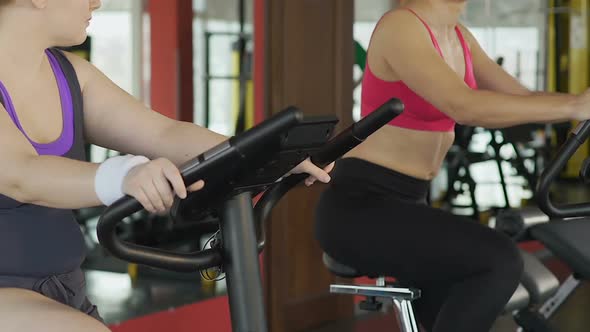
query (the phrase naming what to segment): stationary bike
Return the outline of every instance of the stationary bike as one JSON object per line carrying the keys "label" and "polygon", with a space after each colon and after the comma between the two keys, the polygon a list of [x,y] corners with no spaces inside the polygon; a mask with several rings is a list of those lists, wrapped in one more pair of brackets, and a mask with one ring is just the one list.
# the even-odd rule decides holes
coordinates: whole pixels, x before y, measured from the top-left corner
{"label": "stationary bike", "polygon": [[[142,246],[122,241],[117,235],[117,225],[127,217],[143,209],[140,203],[130,197],[122,198],[106,209],[99,221],[97,228],[100,243],[115,256],[124,260],[157,268],[183,272],[193,272],[219,266],[226,275],[232,325],[235,332],[268,332],[260,273],[258,255],[264,246],[264,221],[280,198],[306,178],[305,174],[293,175],[281,180],[282,176],[308,157],[318,166],[327,165],[364,141],[367,137],[403,112],[403,104],[398,99],[392,99],[369,116],[351,126],[331,139],[337,119],[330,117],[305,119],[301,111],[292,107],[251,129],[234,137],[194,158],[180,168],[185,184],[190,184],[202,179],[206,184],[204,189],[190,194],[185,200],[176,199],[171,210],[171,217],[177,222],[194,222],[206,215],[217,217],[219,221],[219,235],[210,249],[194,252],[174,252]],[[262,197],[254,207],[252,197],[262,193]]]}

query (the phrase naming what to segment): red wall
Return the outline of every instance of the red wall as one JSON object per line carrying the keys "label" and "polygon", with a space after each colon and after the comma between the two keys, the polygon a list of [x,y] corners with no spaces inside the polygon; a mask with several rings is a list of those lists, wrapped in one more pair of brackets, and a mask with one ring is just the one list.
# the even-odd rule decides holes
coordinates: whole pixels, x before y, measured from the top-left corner
{"label": "red wall", "polygon": [[151,49],[151,105],[153,109],[171,118],[192,122],[193,118],[194,99],[193,86],[193,35],[192,31],[193,13],[191,0],[162,0],[150,1],[147,9],[150,15]]}

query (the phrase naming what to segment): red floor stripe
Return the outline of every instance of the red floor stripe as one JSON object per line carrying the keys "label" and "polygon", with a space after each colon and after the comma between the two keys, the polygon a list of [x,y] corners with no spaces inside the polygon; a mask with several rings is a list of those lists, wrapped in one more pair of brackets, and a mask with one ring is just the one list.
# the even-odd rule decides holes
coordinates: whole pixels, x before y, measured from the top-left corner
{"label": "red floor stripe", "polygon": [[225,296],[203,301],[164,312],[162,312],[127,321],[121,324],[110,326],[112,332],[163,332],[167,331],[182,332],[207,331],[210,332],[231,332],[231,328],[228,299]]}

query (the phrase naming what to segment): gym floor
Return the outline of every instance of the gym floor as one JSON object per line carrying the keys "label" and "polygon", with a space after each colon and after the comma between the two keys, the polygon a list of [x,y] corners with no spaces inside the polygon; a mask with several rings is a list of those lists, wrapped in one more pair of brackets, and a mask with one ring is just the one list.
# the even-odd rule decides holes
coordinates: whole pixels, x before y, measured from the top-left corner
{"label": "gym floor", "polygon": [[[101,314],[108,324],[117,324],[124,321],[181,306],[223,294],[223,290],[203,290],[198,281],[194,282],[184,280],[164,280],[160,278],[145,278],[132,285],[128,274],[119,273],[91,271],[87,272],[89,296],[100,309]],[[584,282],[576,291],[563,305],[551,320],[552,325],[560,331],[577,332],[587,332],[590,325],[590,317],[587,313],[587,309],[590,305],[590,284]],[[396,325],[394,315],[390,312],[377,314],[365,313],[358,313],[356,320],[337,322],[308,332],[356,332],[395,331]],[[499,318],[491,332],[501,332],[516,331],[516,326],[509,314]]]}
{"label": "gym floor", "polygon": [[[555,317],[551,320],[551,324],[559,331],[578,332],[588,331],[588,327],[590,323],[586,308],[590,303],[590,287],[584,284],[565,305],[564,309],[558,312]],[[367,316],[352,322],[343,322],[312,331],[315,332],[354,332],[385,331],[398,331],[393,329],[396,325],[395,319],[392,314],[383,314],[381,315]],[[516,331],[517,327],[514,323],[511,317],[509,315],[499,318],[491,332],[499,332]]]}
{"label": "gym floor", "polygon": [[[127,263],[110,258],[96,257],[101,254],[94,253],[86,264],[88,290],[90,299],[96,304],[107,323],[115,325],[125,321],[163,311],[174,310],[179,307],[225,294],[224,282],[210,283],[202,283],[198,274],[188,276],[174,273],[140,271],[139,276],[134,282],[127,272]],[[590,316],[587,309],[590,305],[590,284],[582,283],[575,293],[565,302],[550,321],[559,331],[578,332],[587,332],[590,325]],[[353,321],[341,321],[308,332],[395,331],[395,318],[389,309],[388,313],[369,314],[360,312]],[[496,183],[498,179],[494,174],[496,165],[489,165],[478,165],[478,169],[473,170],[475,179],[483,183],[478,190],[478,197],[484,205],[493,206],[503,205],[504,199]],[[590,201],[590,192],[586,187],[570,183],[558,185],[559,199],[571,202]],[[521,188],[522,178],[512,177],[507,180],[512,184],[510,201],[519,202],[531,195]],[[516,331],[516,326],[509,315],[499,318],[492,332]]]}
{"label": "gym floor", "polygon": [[[550,321],[552,326],[558,331],[577,332],[587,332],[590,325],[590,317],[587,313],[587,309],[590,305],[590,285],[584,283],[572,296],[555,315]],[[395,319],[393,314],[365,315],[354,321],[342,322],[311,331],[309,332],[362,332],[385,331],[397,331]],[[491,332],[514,332],[517,328],[509,314],[499,318]]]}

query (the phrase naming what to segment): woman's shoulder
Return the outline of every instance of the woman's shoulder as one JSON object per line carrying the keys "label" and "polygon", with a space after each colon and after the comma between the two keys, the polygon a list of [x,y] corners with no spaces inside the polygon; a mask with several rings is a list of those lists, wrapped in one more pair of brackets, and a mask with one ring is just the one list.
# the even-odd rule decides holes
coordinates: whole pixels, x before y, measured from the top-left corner
{"label": "woman's shoulder", "polygon": [[51,49],[55,52],[58,52],[62,54],[72,66],[76,74],[81,88],[84,90],[85,83],[87,82],[91,75],[93,66],[85,59],[78,55],[74,53],[60,49]]}
{"label": "woman's shoulder", "polygon": [[422,39],[426,41],[430,41],[430,36],[423,24],[411,11],[403,8],[399,8],[386,12],[377,23],[373,35],[373,40],[380,40],[393,47],[400,47],[400,45],[393,45],[392,42],[399,41],[399,42],[411,40],[416,41]]}
{"label": "woman's shoulder", "polygon": [[412,22],[416,21],[416,17],[408,10],[404,8],[398,8],[387,11],[383,14],[378,21],[377,27],[384,25],[396,27],[394,26],[402,26]]}
{"label": "woman's shoulder", "polygon": [[460,31],[463,37],[469,46],[471,47],[475,44],[477,43],[477,39],[475,37],[468,28],[464,25],[460,23],[456,25],[458,26],[457,27]]}

